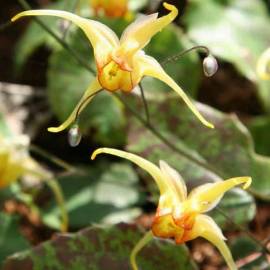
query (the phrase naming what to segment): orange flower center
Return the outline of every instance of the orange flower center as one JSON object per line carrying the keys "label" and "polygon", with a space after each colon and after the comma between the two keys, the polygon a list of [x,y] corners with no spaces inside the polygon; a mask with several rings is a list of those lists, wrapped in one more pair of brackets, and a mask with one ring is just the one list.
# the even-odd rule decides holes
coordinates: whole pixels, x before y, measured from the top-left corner
{"label": "orange flower center", "polygon": [[187,212],[189,213],[185,213],[180,217],[176,219],[170,214],[162,216],[156,216],[153,223],[152,227],[152,231],[155,236],[162,238],[174,238],[176,243],[177,244],[181,244],[189,240],[190,240],[190,234],[192,229],[195,222],[196,214],[195,212]]}
{"label": "orange flower center", "polygon": [[98,68],[98,78],[99,82],[103,88],[109,91],[115,91],[120,89],[126,92],[130,92],[134,87],[134,85],[132,79],[132,74],[130,69],[125,67],[124,65],[120,64],[113,60],[110,60],[107,64],[100,68]]}

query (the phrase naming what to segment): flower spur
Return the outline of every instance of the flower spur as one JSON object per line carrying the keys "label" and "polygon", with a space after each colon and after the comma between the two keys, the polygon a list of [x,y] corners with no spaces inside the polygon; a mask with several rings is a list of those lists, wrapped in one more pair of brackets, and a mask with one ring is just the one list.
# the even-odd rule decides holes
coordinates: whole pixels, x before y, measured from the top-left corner
{"label": "flower spur", "polygon": [[83,30],[92,45],[97,68],[97,76],[90,85],[77,105],[66,121],[58,127],[52,127],[47,130],[54,132],[59,132],[65,129],[74,122],[79,114],[97,93],[102,89],[113,92],[119,90],[126,92],[131,92],[138,84],[144,76],[150,76],[158,79],[162,81],[172,88],[184,101],[201,122],[208,127],[213,128],[213,125],[204,118],[190,100],[180,86],[166,73],[158,62],[152,57],[146,55],[142,49],[147,45],[153,36],[169,24],[176,18],[178,11],[176,7],[170,4],[164,3],[164,7],[170,12],[166,15],[158,18],[157,13],[141,17],[130,24],[122,34],[120,41],[112,30],[105,25],[97,21],[86,19],[69,12],[57,10],[34,10],[24,11],[18,14],[11,19],[13,22],[24,16],[56,16],[71,21]]}
{"label": "flower spur", "polygon": [[210,216],[203,214],[213,209],[219,203],[225,192],[238,185],[243,184],[243,188],[247,189],[250,185],[252,181],[250,177],[238,177],[214,183],[210,183],[204,184],[194,189],[187,195],[186,185],[180,175],[164,161],[160,161],[160,167],[134,154],[123,151],[110,148],[98,148],[92,155],[92,161],[98,154],[105,153],[121,157],[129,160],[148,172],[154,179],[160,191],[160,197],[155,217],[151,228],[132,250],[130,258],[133,270],[138,270],[136,262],[136,255],[154,236],[162,238],[174,238],[176,244],[181,244],[199,237],[203,237],[217,247],[224,258],[230,270],[236,270],[237,268],[234,262],[230,251],[225,243],[225,239],[219,227]]}

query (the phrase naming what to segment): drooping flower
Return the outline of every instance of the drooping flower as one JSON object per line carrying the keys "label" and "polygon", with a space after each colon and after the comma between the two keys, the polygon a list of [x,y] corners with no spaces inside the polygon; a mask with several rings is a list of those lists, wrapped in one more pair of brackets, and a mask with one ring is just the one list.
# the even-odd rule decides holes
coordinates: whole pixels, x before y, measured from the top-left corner
{"label": "drooping flower", "polygon": [[28,152],[28,146],[29,142],[28,137],[22,135],[17,137],[11,138],[5,138],[0,135],[0,188],[3,188],[18,180],[21,177],[28,174],[35,175],[39,172],[41,172],[41,168],[36,161],[31,158]]}
{"label": "drooping flower", "polygon": [[31,10],[22,12],[13,17],[11,21],[15,21],[24,16],[43,16],[43,15],[60,17],[71,21],[83,30],[93,47],[97,70],[97,76],[90,85],[73,111],[66,121],[58,127],[49,128],[48,130],[52,132],[58,132],[64,130],[75,120],[77,116],[85,107],[90,102],[94,95],[102,89],[113,92],[119,90],[126,92],[131,92],[138,84],[142,80],[143,76],[150,76],[158,79],[162,81],[172,88],[184,101],[192,111],[204,125],[213,128],[213,125],[206,120],[192,103],[179,85],[166,73],[158,62],[152,57],[146,55],[142,49],[148,44],[152,37],[175,19],[178,13],[177,7],[164,3],[164,7],[171,12],[168,14],[159,18],[157,13],[139,18],[127,27],[119,40],[115,33],[105,25],[97,21],[86,19],[69,12],[56,10]]}
{"label": "drooping flower", "polygon": [[101,14],[103,14],[108,17],[112,17],[115,18],[120,17],[124,17],[128,15],[128,0],[90,0],[90,4],[94,11],[97,16]]}
{"label": "drooping flower", "polygon": [[265,50],[259,58],[257,62],[257,73],[259,77],[263,80],[270,80],[270,48],[269,48]]}
{"label": "drooping flower", "polygon": [[143,158],[127,152],[110,148],[100,148],[93,153],[91,159],[93,160],[98,154],[105,153],[121,157],[130,160],[148,172],[154,179],[160,191],[160,197],[155,217],[151,229],[137,244],[134,248],[131,254],[131,263],[133,270],[137,270],[136,255],[154,236],[162,238],[174,238],[176,244],[181,244],[199,237],[203,237],[216,246],[224,258],[229,268],[233,270],[237,269],[229,249],[225,243],[225,239],[220,228],[210,216],[204,214],[212,209],[219,203],[225,192],[242,183],[244,189],[248,188],[252,181],[250,177],[238,177],[214,183],[210,183],[204,184],[194,189],[188,194],[186,186],[182,178],[177,171],[172,168],[164,161],[160,161],[159,167]]}

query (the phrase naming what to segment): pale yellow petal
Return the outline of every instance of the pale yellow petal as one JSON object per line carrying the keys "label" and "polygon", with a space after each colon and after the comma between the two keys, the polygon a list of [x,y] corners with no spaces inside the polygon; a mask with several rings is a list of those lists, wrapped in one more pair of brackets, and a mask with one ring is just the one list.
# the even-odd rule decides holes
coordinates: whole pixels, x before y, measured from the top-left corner
{"label": "pale yellow petal", "polygon": [[91,159],[94,160],[98,154],[104,153],[117,156],[131,161],[140,167],[148,172],[154,179],[159,188],[161,194],[165,192],[168,189],[167,184],[164,180],[164,179],[163,175],[161,171],[156,165],[141,157],[137,155],[123,151],[115,149],[109,148],[99,148],[92,153]]}
{"label": "pale yellow petal", "polygon": [[179,201],[183,201],[186,200],[187,196],[187,189],[184,181],[180,174],[174,169],[170,166],[164,161],[161,160],[160,163],[160,168],[166,178],[172,185],[174,187],[179,198]]}
{"label": "pale yellow petal", "polygon": [[202,237],[204,238],[213,244],[219,250],[226,262],[230,270],[237,270],[237,268],[235,264],[230,251],[228,247],[224,241],[225,239],[220,229],[214,221],[213,219],[208,216],[204,215],[198,215],[196,218],[195,222],[190,234],[190,240],[194,239],[198,237]]}
{"label": "pale yellow petal", "polygon": [[27,10],[29,11],[24,11],[18,14],[11,19],[13,22],[25,16],[54,16],[69,20],[75,24],[82,29],[88,38],[94,49],[95,55],[98,62],[102,62],[107,61],[108,55],[112,50],[114,48],[119,45],[119,40],[113,31],[109,28],[103,24],[96,21],[91,20],[83,18],[75,14],[69,12],[58,10]]}
{"label": "pale yellow petal", "polygon": [[79,102],[78,103],[75,108],[65,122],[63,123],[58,127],[51,127],[47,129],[49,130],[47,131],[56,133],[62,131],[72,124],[76,119],[76,115],[77,117],[91,100],[92,100],[95,95],[101,88],[101,87],[97,79],[95,79],[90,85]]}
{"label": "pale yellow petal", "polygon": [[145,47],[152,37],[175,19],[178,13],[178,11],[176,7],[170,4],[164,3],[165,8],[170,11],[170,13],[157,19],[157,14],[150,15],[140,18],[133,23],[126,29],[121,38],[120,44],[120,51],[124,54],[133,54],[137,51]]}
{"label": "pale yellow petal", "polygon": [[143,70],[143,74],[149,76],[156,78],[162,81],[172,88],[184,101],[190,109],[201,122],[206,126],[210,128],[214,128],[213,124],[212,124],[205,119],[194,105],[190,100],[181,87],[177,85],[175,81],[166,73],[160,65],[154,58],[147,56],[141,56],[139,62],[140,60],[141,69]]}
{"label": "pale yellow petal", "polygon": [[266,80],[270,80],[270,48],[269,48],[265,51],[264,51],[257,62],[257,73],[261,79]]}
{"label": "pale yellow petal", "polygon": [[190,204],[197,209],[202,212],[206,212],[210,211],[218,205],[224,194],[222,194],[212,201],[210,203],[209,201],[203,202],[196,200],[196,198],[200,196],[200,194],[208,192],[214,184],[212,183],[209,183],[202,185],[193,189],[189,194],[188,199]]}
{"label": "pale yellow petal", "polygon": [[235,177],[237,178],[233,178],[215,183],[206,184],[199,187],[192,191],[188,197],[188,201],[186,202],[191,206],[188,206],[199,212],[205,212],[211,210],[218,202],[222,197],[224,193],[238,185],[244,184],[243,188],[245,189],[249,187],[252,181],[250,177]]}

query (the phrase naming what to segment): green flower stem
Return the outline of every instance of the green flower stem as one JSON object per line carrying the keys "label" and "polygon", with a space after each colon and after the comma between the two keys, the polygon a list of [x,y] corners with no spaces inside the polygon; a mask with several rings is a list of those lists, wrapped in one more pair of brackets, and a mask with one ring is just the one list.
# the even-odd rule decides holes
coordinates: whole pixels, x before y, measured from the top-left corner
{"label": "green flower stem", "polygon": [[52,179],[47,180],[46,183],[51,189],[53,192],[58,205],[61,213],[62,218],[61,229],[62,232],[67,232],[68,230],[68,226],[69,222],[68,217],[68,212],[66,208],[64,196],[61,188],[57,180],[52,178]]}
{"label": "green flower stem", "polygon": [[62,189],[58,182],[55,178],[51,177],[44,172],[42,172],[35,170],[28,170],[27,173],[31,174],[34,176],[41,178],[51,189],[55,197],[57,203],[59,207],[62,219],[61,226],[60,230],[63,232],[67,232],[68,230],[69,221],[68,218],[68,212],[66,208],[64,196]]}
{"label": "green flower stem", "polygon": [[143,87],[141,83],[139,83],[139,87],[141,94],[141,96],[142,98],[145,111],[146,119],[146,121],[149,125],[150,123],[150,117],[148,105],[147,100],[146,100]]}
{"label": "green flower stem", "polygon": [[153,239],[153,234],[151,230],[150,230],[143,236],[135,246],[132,251],[130,257],[130,261],[132,268],[132,270],[138,270],[138,267],[136,263],[136,257],[139,251]]}
{"label": "green flower stem", "polygon": [[55,156],[43,149],[37,146],[32,144],[31,146],[30,144],[30,151],[31,151],[48,160],[52,163],[69,172],[73,172],[77,170],[76,168],[59,158]]}
{"label": "green flower stem", "polygon": [[188,49],[180,52],[174,55],[167,58],[161,62],[161,65],[166,65],[167,63],[174,62],[178,60],[183,56],[188,53],[195,50],[201,50],[205,52],[207,56],[211,53],[210,52],[209,49],[205,46],[197,45],[199,46],[195,46]]}
{"label": "green flower stem", "polygon": [[[69,21],[67,26],[64,32],[63,31],[62,40],[65,40],[68,33],[71,25],[72,25],[72,22]],[[72,5],[71,12],[75,12],[75,11],[80,5],[80,0],[74,0],[73,7]]]}

